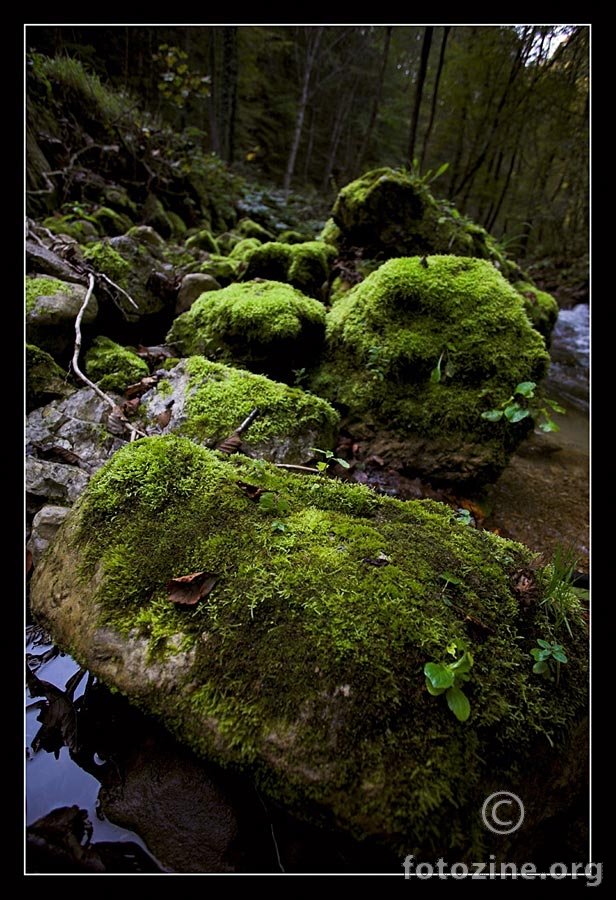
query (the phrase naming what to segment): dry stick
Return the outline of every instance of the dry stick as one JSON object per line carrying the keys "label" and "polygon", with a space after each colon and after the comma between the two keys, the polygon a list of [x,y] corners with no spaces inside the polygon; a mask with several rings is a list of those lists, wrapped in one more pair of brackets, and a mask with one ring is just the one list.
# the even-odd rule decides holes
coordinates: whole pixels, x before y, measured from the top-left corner
{"label": "dry stick", "polygon": [[[84,382],[105,402],[110,405],[115,412],[117,408],[116,403],[102,391],[82,373],[78,364],[79,353],[81,348],[81,331],[80,327],[82,318],[93,291],[95,280],[93,275],[89,273],[88,278],[89,286],[84,301],[77,316],[75,324],[76,339],[72,361],[72,366],[76,375]],[[145,434],[132,426],[129,422],[122,418],[122,425],[131,432],[131,441],[135,440],[137,436],[145,437]]]}

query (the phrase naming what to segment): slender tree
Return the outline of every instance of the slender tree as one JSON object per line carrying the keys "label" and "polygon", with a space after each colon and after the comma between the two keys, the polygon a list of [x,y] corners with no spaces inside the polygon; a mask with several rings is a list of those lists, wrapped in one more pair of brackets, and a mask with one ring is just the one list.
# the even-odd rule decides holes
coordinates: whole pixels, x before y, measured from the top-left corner
{"label": "slender tree", "polygon": [[324,26],[319,26],[315,28],[309,27],[300,29],[305,33],[306,43],[303,61],[303,70],[301,82],[301,92],[297,110],[297,114],[291,146],[283,181],[283,188],[285,195],[289,194],[291,181],[293,175],[304,122],[309,95],[310,83],[313,76],[315,66],[323,33]]}
{"label": "slender tree", "polygon": [[355,173],[359,174],[362,170],[367,151],[369,150],[373,137],[381,103],[385,74],[387,66],[393,26],[386,26],[385,30],[383,48],[378,76],[375,88],[375,92],[372,103],[370,117],[367,128],[360,146],[355,163]]}
{"label": "slender tree", "polygon": [[412,113],[407,155],[407,160],[409,168],[413,167],[417,128],[419,119],[419,113],[422,100],[423,90],[427,69],[428,61],[434,28],[433,26],[426,26],[424,32],[419,70],[417,78],[413,109]]}
{"label": "slender tree", "polygon": [[433,92],[429,119],[426,128],[423,139],[419,168],[423,172],[425,158],[435,119],[438,91],[443,69],[445,50],[446,45],[451,26],[444,26]]}

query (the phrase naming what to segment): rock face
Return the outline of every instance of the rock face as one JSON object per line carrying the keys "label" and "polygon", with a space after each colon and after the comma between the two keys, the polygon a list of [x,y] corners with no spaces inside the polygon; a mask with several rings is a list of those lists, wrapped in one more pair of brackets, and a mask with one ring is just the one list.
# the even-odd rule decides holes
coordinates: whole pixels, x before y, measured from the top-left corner
{"label": "rock face", "polygon": [[[563,584],[554,592],[551,567],[537,569],[528,548],[457,522],[451,508],[431,501],[399,501],[322,476],[291,474],[261,460],[225,456],[174,435],[138,439],[119,450],[92,478],[31,576],[31,614],[78,663],[151,715],[202,758],[246,776],[264,796],[302,819],[378,845],[403,859],[409,851],[432,862],[441,855],[456,861],[487,858],[486,852],[511,861],[531,859],[537,835],[584,798],[586,773],[587,629],[577,597]],[[498,836],[484,828],[478,815],[487,796],[498,790],[514,791],[525,803],[525,831]],[[556,680],[532,672],[537,639],[560,644],[567,655]],[[443,690],[428,690],[424,669],[444,675]],[[447,682],[456,665],[468,677]],[[572,634],[561,624],[565,614]]]}

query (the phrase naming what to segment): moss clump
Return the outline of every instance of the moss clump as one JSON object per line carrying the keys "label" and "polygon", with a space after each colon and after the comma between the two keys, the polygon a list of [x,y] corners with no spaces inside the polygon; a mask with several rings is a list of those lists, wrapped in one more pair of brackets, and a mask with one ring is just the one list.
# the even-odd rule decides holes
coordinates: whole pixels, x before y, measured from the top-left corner
{"label": "moss clump", "polygon": [[322,241],[304,241],[300,243],[286,243],[278,241],[262,244],[247,256],[247,265],[242,279],[264,278],[288,283],[308,296],[322,299],[324,283],[329,280],[331,265],[336,254],[335,248]]}
{"label": "moss clump", "polygon": [[209,292],[197,299],[190,309],[175,319],[167,336],[167,341],[176,346],[182,355],[200,355],[241,366],[278,380],[289,381],[293,370],[304,367],[317,356],[323,343],[325,331],[325,310],[322,304],[286,284],[272,281],[230,285],[220,290]]}
{"label": "moss clump", "polygon": [[546,346],[550,347],[551,336],[559,314],[559,307],[557,302],[551,294],[538,290],[532,283],[516,281],[513,285],[522,297],[525,311],[536,330],[543,336],[546,342]]}
{"label": "moss clump", "polygon": [[202,250],[210,253],[219,254],[220,250],[217,242],[210,230],[206,229],[198,232],[188,237],[185,243],[186,250],[190,251],[194,249]]}
{"label": "moss clump", "polygon": [[30,312],[36,305],[38,298],[66,292],[66,283],[58,279],[50,277],[35,277],[26,276],[25,281],[25,304],[26,312]]}
{"label": "moss clump", "polygon": [[[177,736],[206,758],[246,768],[266,795],[306,817],[338,826],[359,838],[376,838],[402,857],[411,848],[461,859],[484,858],[491,835],[473,825],[486,795],[505,786],[528,797],[528,784],[565,764],[568,743],[584,714],[587,701],[587,631],[574,592],[561,596],[571,628],[558,633],[569,660],[557,686],[532,673],[531,648],[554,627],[545,592],[550,571],[534,570],[535,602],[529,607],[515,591],[516,580],[534,556],[523,546],[455,522],[449,507],[428,501],[402,502],[320,476],[295,477],[257,460],[227,458],[175,436],[139,440],[119,450],[93,478],[78,503],[61,547],[79,560],[79,585],[72,585],[86,618],[128,637],[149,639],[151,667],[172,655],[191,662],[169,690],[150,688],[146,671],[132,685],[133,701],[160,717]],[[425,687],[424,664],[444,658],[451,642],[464,642],[474,656],[471,680],[465,688],[472,709],[468,721],[459,723],[442,697],[431,697]],[[181,608],[169,601],[167,582],[197,572],[213,573],[215,585],[196,605]],[[50,592],[65,597],[69,565],[38,568],[32,590],[35,609]],[[283,514],[265,510],[258,501],[259,490],[285,501]],[[87,648],[79,645],[86,628],[74,627],[71,652],[88,666]],[[453,573],[460,581],[444,591],[443,572]],[[65,600],[67,620],[80,612]],[[116,668],[120,688],[126,669]]]}
{"label": "moss clump", "polygon": [[103,336],[98,336],[94,340],[92,345],[85,355],[84,362],[86,373],[91,380],[97,383],[102,390],[109,390],[120,394],[124,392],[129,385],[137,383],[140,379],[149,375],[149,369],[147,363],[133,351],[118,344]]}
{"label": "moss clump", "polygon": [[492,423],[481,418],[482,413],[503,403],[521,381],[542,381],[550,361],[544,341],[528,320],[520,295],[491,264],[483,260],[448,255],[428,257],[426,268],[417,256],[389,261],[336,301],[327,316],[326,345],[323,361],[309,378],[309,389],[331,401],[349,420],[374,423],[400,435],[413,434],[444,442],[452,449],[461,444],[490,447],[494,465],[487,465],[490,478],[503,468],[508,457],[533,425],[528,420],[513,426],[510,422]]}
{"label": "moss clump", "polygon": [[99,233],[107,235],[120,235],[125,233],[133,227],[133,221],[127,214],[116,211],[108,207],[103,206],[96,209],[92,214],[92,219],[98,227]]}
{"label": "moss clump", "polygon": [[83,252],[84,258],[92,265],[95,270],[104,274],[122,288],[126,289],[131,268],[130,263],[126,260],[111,246],[105,242],[96,242],[85,247]]}
{"label": "moss clump", "polygon": [[255,238],[262,242],[271,241],[273,237],[272,233],[266,228],[257,222],[249,218],[241,218],[235,227],[235,231],[243,238]]}
{"label": "moss clump", "polygon": [[241,261],[236,258],[212,254],[210,258],[202,262],[196,270],[197,272],[210,275],[218,281],[221,285],[226,286],[230,283],[236,280],[240,272]]}
{"label": "moss clump", "polygon": [[[172,419],[169,427],[176,433],[189,437],[200,444],[213,448],[226,438],[257,408],[259,413],[241,438],[255,455],[299,465],[311,456],[310,446],[328,449],[333,447],[339,426],[339,415],[326,400],[306,393],[298,388],[275,382],[263,376],[210,361],[195,355],[183,361],[169,376],[169,380],[162,379],[153,393],[143,397],[143,409],[152,418],[162,409],[169,408],[169,398],[173,396],[177,419]],[[187,377],[184,397],[177,397],[175,385],[184,373]]]}
{"label": "moss clump", "polygon": [[364,258],[386,258],[430,254],[450,254],[488,259],[497,262],[501,268],[509,268],[505,256],[485,229],[464,218],[445,201],[436,201],[426,182],[417,176],[404,170],[385,167],[370,171],[344,187],[338,194],[332,210],[331,219],[325,226],[320,238],[336,245],[343,253],[361,246]]}
{"label": "moss clump", "polygon": [[244,262],[249,258],[253,251],[259,248],[263,242],[256,238],[245,238],[240,240],[234,245],[229,254],[230,258],[239,260]]}
{"label": "moss clump", "polygon": [[72,386],[67,383],[67,373],[58,365],[50,354],[31,344],[26,344],[26,357],[25,361],[26,377],[26,414],[54,399],[65,396],[73,390]]}

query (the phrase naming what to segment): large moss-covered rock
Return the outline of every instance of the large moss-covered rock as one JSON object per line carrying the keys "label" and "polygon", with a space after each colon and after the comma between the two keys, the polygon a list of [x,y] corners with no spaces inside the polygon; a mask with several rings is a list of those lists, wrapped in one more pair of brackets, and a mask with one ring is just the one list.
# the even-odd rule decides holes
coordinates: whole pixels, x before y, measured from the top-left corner
{"label": "large moss-covered rock", "polygon": [[361,248],[364,258],[388,259],[393,257],[432,254],[451,254],[488,259],[496,263],[507,277],[520,275],[520,269],[505,254],[485,229],[460,215],[458,211],[445,201],[435,199],[426,181],[405,170],[385,167],[370,171],[342,188],[335,201],[330,218],[320,235],[321,239],[336,246],[343,254],[354,248]]}
{"label": "large moss-covered rock", "polygon": [[276,281],[259,280],[240,284],[232,284],[220,290],[208,292],[196,300],[188,311],[178,316],[173,322],[166,339],[182,356],[203,355],[221,362],[246,367],[252,371],[285,381],[293,381],[293,371],[305,367],[318,358],[325,335],[325,308],[320,302],[303,294],[289,285]]}
{"label": "large moss-covered rock", "polygon": [[335,302],[327,317],[326,346],[321,364],[311,374],[308,387],[337,406],[355,431],[389,433],[400,467],[437,483],[480,485],[496,480],[516,448],[533,427],[532,415],[518,422],[485,420],[481,414],[504,404],[522,381],[539,383],[548,371],[549,358],[544,339],[528,320],[520,294],[488,261],[444,254],[428,258],[412,257],[391,259]]}
{"label": "large moss-covered rock", "polygon": [[[262,461],[223,456],[177,436],[143,438],[125,446],[95,475],[63,523],[57,537],[33,573],[30,598],[33,616],[52,633],[57,644],[98,678],[165,723],[169,731],[204,758],[245,774],[263,795],[306,819],[384,847],[401,860],[410,852],[433,863],[441,855],[452,861],[487,859],[487,852],[509,861],[531,860],[536,833],[583,798],[586,772],[587,630],[577,598],[548,566],[535,567],[528,548],[457,522],[450,508],[430,500],[404,502],[322,476],[290,474]],[[464,651],[472,663],[463,686],[469,715],[456,716],[445,693],[437,697],[426,689],[425,665],[453,663]],[[506,836],[488,832],[481,819],[482,804],[492,792],[514,791],[525,804],[524,830]],[[532,672],[538,639],[559,643],[568,660],[552,678]]]}

